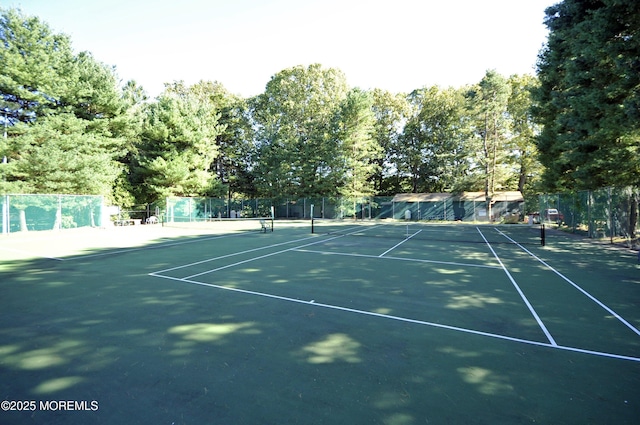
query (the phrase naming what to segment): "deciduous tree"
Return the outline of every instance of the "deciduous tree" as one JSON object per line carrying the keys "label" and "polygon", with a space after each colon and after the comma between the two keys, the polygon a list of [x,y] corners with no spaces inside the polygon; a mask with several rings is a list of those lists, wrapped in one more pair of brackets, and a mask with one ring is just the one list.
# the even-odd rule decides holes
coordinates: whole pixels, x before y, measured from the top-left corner
{"label": "deciduous tree", "polygon": [[409,113],[409,105],[405,94],[396,94],[380,89],[374,89],[372,93],[373,99],[372,109],[375,117],[374,128],[374,138],[376,142],[382,149],[382,154],[375,160],[377,164],[376,171],[373,177],[375,194],[388,195],[400,192],[399,177],[397,163],[394,159],[394,152],[398,144]]}
{"label": "deciduous tree", "polygon": [[264,196],[273,197],[291,196],[296,197],[308,197],[337,195],[342,181],[341,168],[334,165],[334,161],[341,156],[333,133],[334,129],[334,118],[346,96],[348,90],[344,73],[335,69],[326,69],[317,63],[308,67],[299,66],[281,71],[271,78],[266,87],[265,92],[256,98],[252,108],[254,121],[257,125],[257,144],[259,159],[254,173],[256,185]]}
{"label": "deciduous tree", "polygon": [[460,91],[433,86],[413,91],[407,98],[413,110],[404,128],[394,155],[397,169],[409,179],[411,192],[438,192],[454,189],[457,180],[466,174],[469,166],[465,159],[467,146],[465,142],[466,134],[464,114],[465,99]]}
{"label": "deciduous tree", "polygon": [[374,195],[372,178],[376,171],[378,166],[377,160],[382,156],[382,149],[374,138],[374,114],[372,108],[373,99],[370,93],[357,89],[352,89],[347,95],[337,115],[338,129],[336,133],[338,148],[338,156],[336,163],[342,166],[336,170],[344,176],[341,188],[342,195],[352,198],[359,198]]}
{"label": "deciduous tree", "polygon": [[505,78],[494,70],[488,70],[480,83],[469,91],[468,95],[471,102],[471,111],[474,118],[474,129],[476,136],[481,142],[481,154],[478,159],[484,170],[484,189],[488,210],[489,217],[492,217],[492,198],[497,189],[504,189],[505,181],[509,177],[508,162],[504,160],[510,149],[505,149],[505,143],[509,129],[509,123],[507,119],[507,105],[511,89]]}

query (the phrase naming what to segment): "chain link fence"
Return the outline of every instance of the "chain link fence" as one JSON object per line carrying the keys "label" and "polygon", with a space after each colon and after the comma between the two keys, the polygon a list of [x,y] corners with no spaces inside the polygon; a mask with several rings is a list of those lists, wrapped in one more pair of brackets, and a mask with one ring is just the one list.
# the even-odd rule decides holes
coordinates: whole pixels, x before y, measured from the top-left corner
{"label": "chain link fence", "polygon": [[492,198],[491,209],[487,209],[487,203],[483,193],[475,193],[461,194],[406,194],[387,197],[371,197],[359,198],[329,197],[290,199],[230,199],[186,197],[171,197],[166,199],[164,203],[152,204],[146,211],[153,211],[163,222],[181,222],[213,220],[217,219],[270,217],[273,209],[274,219],[303,219],[320,218],[336,219],[345,218],[370,219],[382,219],[459,221],[489,221],[489,213],[492,221],[521,221],[524,217],[524,200],[519,192],[497,194]]}
{"label": "chain link fence", "polygon": [[0,196],[1,217],[2,216],[0,233],[7,234],[22,231],[56,230],[83,227],[99,227],[103,225],[103,197],[88,195],[46,195],[13,194]]}
{"label": "chain link fence", "polygon": [[640,187],[609,187],[598,190],[590,191],[579,191],[556,194],[547,194],[539,196],[539,217],[540,221],[555,222],[573,233],[581,234],[593,239],[608,239],[612,242],[626,240],[630,246],[637,244],[637,239],[640,229],[638,222],[638,202],[640,198]]}
{"label": "chain link fence", "polygon": [[[631,245],[637,244],[640,227],[638,221],[638,203],[640,199],[640,187],[610,187],[598,190],[539,195],[535,206],[527,202],[527,210],[536,212],[525,216],[524,200],[517,197],[494,196],[490,211],[482,194],[405,194],[392,197],[342,198],[327,197],[290,199],[236,199],[171,197],[159,203],[143,206],[127,216],[143,223],[150,217],[157,217],[159,221],[187,222],[220,218],[248,218],[271,217],[272,211],[276,219],[342,218],[434,220],[489,221],[489,210],[493,222],[517,222],[528,221],[554,223],[565,230],[596,239],[608,239],[612,242],[625,240]],[[6,234],[20,231],[53,230],[83,227],[101,227],[112,224],[102,196],[80,195],[53,195],[13,194],[0,196],[0,208],[1,212],[0,233]]]}

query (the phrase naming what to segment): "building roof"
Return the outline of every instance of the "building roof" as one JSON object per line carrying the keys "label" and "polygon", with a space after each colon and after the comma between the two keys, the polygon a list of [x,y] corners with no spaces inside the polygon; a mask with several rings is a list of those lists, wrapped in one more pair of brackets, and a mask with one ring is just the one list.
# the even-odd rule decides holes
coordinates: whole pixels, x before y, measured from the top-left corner
{"label": "building roof", "polygon": [[[408,193],[396,194],[392,200],[392,202],[436,202],[448,200],[450,199],[458,201],[474,201],[483,202],[486,200],[484,192],[464,192],[456,194],[448,193]],[[507,191],[503,192],[495,192],[492,198],[494,202],[504,201],[511,202],[522,202],[524,199],[521,192],[517,191]]]}

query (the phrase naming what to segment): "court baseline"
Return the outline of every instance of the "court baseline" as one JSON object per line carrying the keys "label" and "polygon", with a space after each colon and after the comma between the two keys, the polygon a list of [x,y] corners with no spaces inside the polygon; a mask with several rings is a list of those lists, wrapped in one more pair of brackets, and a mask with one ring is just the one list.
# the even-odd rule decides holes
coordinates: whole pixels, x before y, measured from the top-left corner
{"label": "court baseline", "polygon": [[549,343],[518,338],[448,325],[391,315],[327,304],[293,298],[272,294],[229,287],[183,278],[179,278],[151,273],[149,275],[154,277],[218,289],[255,296],[308,305],[310,306],[324,308],[358,314],[392,320],[444,329],[471,334],[537,346],[598,356],[602,357],[640,362],[640,358],[616,354],[583,349],[559,345],[553,345]]}
{"label": "court baseline", "polygon": [[[415,324],[450,330],[531,345],[615,359],[640,362],[640,357],[635,357],[559,345],[550,337],[548,342],[544,342],[524,339],[443,324],[361,310],[335,305],[321,303],[293,298],[261,292],[229,287],[193,280],[193,278],[253,261],[287,252],[300,251],[304,252],[303,248],[343,237],[344,235],[328,238],[260,256],[231,264],[183,278],[169,276],[162,274],[167,271],[186,267],[181,266],[149,273],[149,276],[218,289],[239,293],[301,304],[381,318]],[[368,256],[373,258],[396,259],[411,261],[415,260],[390,257]],[[251,252],[255,250],[249,250],[241,253]],[[337,255],[346,255],[344,254],[329,253]],[[269,247],[277,246],[282,244],[277,244]],[[503,270],[507,273],[506,269],[502,266]],[[547,328],[542,325],[543,329]]]}
{"label": "court baseline", "polygon": [[516,242],[498,229],[495,230],[501,234],[506,238],[515,243],[519,248],[542,264],[547,268],[571,285],[594,302],[617,319],[636,334],[640,336],[640,331],[614,311],[585,290],[544,261],[533,253],[520,244]]}

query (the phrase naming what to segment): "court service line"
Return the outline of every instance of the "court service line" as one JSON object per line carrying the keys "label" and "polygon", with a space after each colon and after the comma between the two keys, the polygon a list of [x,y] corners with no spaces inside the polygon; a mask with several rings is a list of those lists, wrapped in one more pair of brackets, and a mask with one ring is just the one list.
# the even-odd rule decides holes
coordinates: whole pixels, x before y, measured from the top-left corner
{"label": "court service line", "polygon": [[502,335],[432,322],[373,312],[369,311],[299,299],[272,294],[236,288],[201,282],[185,278],[179,278],[158,274],[150,273],[151,276],[186,283],[244,294],[256,296],[324,308],[392,320],[444,329],[470,334],[526,344],[536,346],[594,355],[602,357],[640,362],[640,358],[609,353],[564,346]]}
{"label": "court service line", "polygon": [[[287,252],[293,251],[297,249],[325,242],[331,240],[343,237],[342,235],[326,239],[317,240],[317,241],[294,247],[266,254],[223,266],[192,275],[186,277],[183,279],[192,279],[192,278],[212,273],[239,265],[265,258],[272,256],[281,254]],[[312,238],[316,237],[310,237],[308,238],[304,238],[303,240]]]}
{"label": "court service line", "polygon": [[557,346],[556,342],[529,301],[526,297],[521,289],[513,277],[504,265],[499,257],[491,245],[487,240],[482,232],[479,227],[476,227],[477,230],[486,243],[489,248],[511,282],[534,317],[540,327],[547,337],[551,345]]}
{"label": "court service line", "polygon": [[[351,234],[359,232],[357,230],[347,234],[343,234],[327,238],[323,238],[320,240],[310,243],[263,255],[213,269],[193,275],[184,278],[188,279],[211,273],[239,265],[286,252],[287,252],[313,245],[344,237]],[[174,270],[223,258],[243,254],[249,252],[302,241],[318,237],[316,236],[312,236],[304,238],[272,245],[266,247],[249,250],[201,261],[156,272],[154,273],[165,273],[163,272]]]}
{"label": "court service line", "polygon": [[507,235],[497,229],[496,230],[503,236],[516,244],[521,249],[546,267],[586,296],[606,311],[612,315],[636,334],[640,336],[640,330],[624,319],[620,315],[600,301],[577,284],[561,273],[523,246],[512,239]]}
{"label": "court service line", "polygon": [[298,242],[310,239],[315,237],[305,237],[305,238],[289,241],[265,246],[242,251],[224,255],[207,259],[170,268],[154,272],[155,273],[163,273],[193,266],[198,265],[217,260],[248,253],[280,246]]}
{"label": "court service line", "polygon": [[405,239],[386,251],[379,255],[379,257],[382,257],[389,252],[393,250],[407,241],[412,238],[416,235],[422,231],[423,230],[418,230],[418,231],[410,236],[407,236]]}
{"label": "court service line", "polygon": [[389,256],[382,257],[379,255],[371,255],[351,253],[323,251],[304,249],[296,249],[297,252],[301,252],[314,253],[324,255],[334,255],[343,256],[360,257],[378,259],[403,261],[447,265],[455,266],[472,267],[495,269],[502,270],[502,267],[489,265],[465,263],[452,262],[422,259],[408,258]]}

